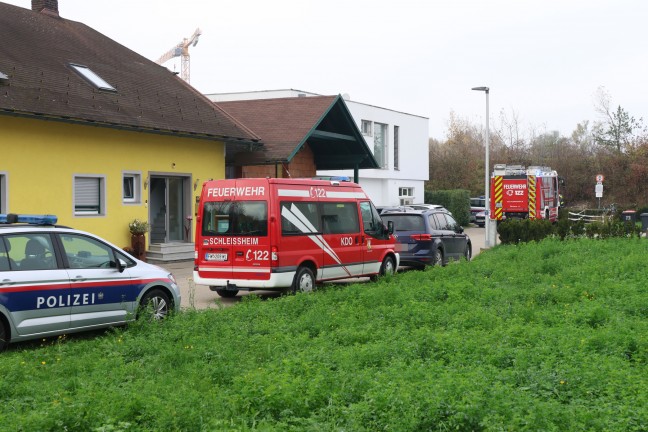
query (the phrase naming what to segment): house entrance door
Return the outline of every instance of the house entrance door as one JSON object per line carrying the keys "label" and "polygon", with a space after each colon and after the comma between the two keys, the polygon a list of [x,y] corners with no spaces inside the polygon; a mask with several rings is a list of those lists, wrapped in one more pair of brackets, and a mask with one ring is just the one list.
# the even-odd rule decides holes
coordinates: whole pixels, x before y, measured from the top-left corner
{"label": "house entrance door", "polygon": [[151,243],[160,243],[185,242],[185,220],[184,215],[191,213],[187,210],[189,205],[186,198],[189,194],[189,177],[177,176],[151,176],[149,218],[151,222],[151,232],[150,239]]}

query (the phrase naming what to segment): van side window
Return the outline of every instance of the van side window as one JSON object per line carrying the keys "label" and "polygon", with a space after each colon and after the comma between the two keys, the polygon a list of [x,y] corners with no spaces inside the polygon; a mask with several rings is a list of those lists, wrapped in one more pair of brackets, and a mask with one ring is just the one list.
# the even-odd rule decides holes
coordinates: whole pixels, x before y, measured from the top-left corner
{"label": "van side window", "polygon": [[362,201],[360,205],[365,233],[372,236],[372,237],[386,239],[388,236],[384,226],[386,222],[384,222],[377,210],[370,201]]}
{"label": "van side window", "polygon": [[282,235],[297,235],[321,232],[321,228],[319,222],[320,221],[317,203],[313,202],[295,202],[287,201],[281,203],[281,219]]}
{"label": "van side window", "polygon": [[202,226],[202,236],[267,236],[268,229],[267,204],[265,201],[228,201],[226,202],[209,202],[205,203],[204,208]]}
{"label": "van side window", "polygon": [[334,234],[359,233],[359,222],[357,206],[356,202],[324,202],[321,205],[322,210],[321,214],[323,231],[324,234]]}

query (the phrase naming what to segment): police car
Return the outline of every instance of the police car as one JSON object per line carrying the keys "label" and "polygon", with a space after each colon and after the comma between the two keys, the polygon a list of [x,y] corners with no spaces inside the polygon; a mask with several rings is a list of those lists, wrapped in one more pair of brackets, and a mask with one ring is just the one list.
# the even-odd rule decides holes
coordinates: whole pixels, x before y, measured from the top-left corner
{"label": "police car", "polygon": [[57,217],[50,215],[0,215],[0,350],[4,349],[8,343],[123,324],[136,318],[138,314],[149,313],[152,319],[162,319],[173,311],[178,311],[181,303],[180,291],[172,274],[156,266],[137,260],[119,248],[92,234],[57,225]]}

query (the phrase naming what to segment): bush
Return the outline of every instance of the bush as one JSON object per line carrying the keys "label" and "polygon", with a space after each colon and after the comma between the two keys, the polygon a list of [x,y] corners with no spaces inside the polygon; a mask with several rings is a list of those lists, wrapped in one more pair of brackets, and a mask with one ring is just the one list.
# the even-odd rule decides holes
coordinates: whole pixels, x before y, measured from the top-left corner
{"label": "bush", "polygon": [[462,226],[467,226],[470,221],[470,193],[466,190],[441,190],[439,191],[425,191],[425,202],[442,205],[451,212],[455,220]]}
{"label": "bush", "polygon": [[595,239],[601,239],[638,236],[642,233],[640,226],[635,223],[627,223],[616,221],[586,223],[582,221],[571,221],[562,217],[557,223],[553,224],[547,220],[509,219],[499,223],[497,230],[502,244],[515,244],[541,240],[547,237],[555,236],[563,240],[567,238],[584,237]]}
{"label": "bush", "polygon": [[523,242],[536,241],[540,241],[553,233],[552,223],[546,220],[514,219],[509,219],[498,224],[498,231],[502,243],[507,244],[515,244]]}

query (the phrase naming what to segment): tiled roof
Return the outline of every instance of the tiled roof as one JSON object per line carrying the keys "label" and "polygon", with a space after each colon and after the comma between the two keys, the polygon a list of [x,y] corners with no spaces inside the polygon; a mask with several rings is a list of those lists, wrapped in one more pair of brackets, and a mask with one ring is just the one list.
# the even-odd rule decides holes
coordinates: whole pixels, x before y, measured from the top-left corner
{"label": "tiled roof", "polygon": [[255,159],[260,163],[274,161],[285,161],[309,135],[336,101],[339,96],[317,96],[313,97],[283,98],[220,102],[215,103],[240,122],[248,126],[264,142],[264,148],[258,152]]}
{"label": "tiled roof", "polygon": [[[43,116],[50,119],[93,124],[121,128],[230,141],[257,142],[258,137],[173,73],[112,40],[84,24],[6,4],[0,2],[0,71],[10,78],[0,83],[0,114]],[[69,64],[85,65],[115,88],[116,92],[99,90],[73,70]]]}

